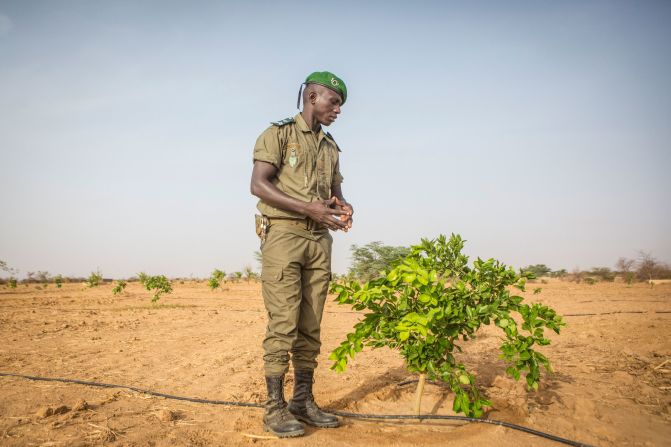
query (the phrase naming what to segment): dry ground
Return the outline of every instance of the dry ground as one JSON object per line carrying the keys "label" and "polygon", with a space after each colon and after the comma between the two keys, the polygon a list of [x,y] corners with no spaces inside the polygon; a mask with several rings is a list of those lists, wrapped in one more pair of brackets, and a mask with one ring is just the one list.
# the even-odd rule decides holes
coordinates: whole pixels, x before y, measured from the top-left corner
{"label": "dry ground", "polygon": [[[176,283],[174,294],[163,297],[157,307],[149,303],[149,293],[132,283],[123,297],[112,297],[110,284],[90,290],[77,283],[39,290],[33,285],[0,290],[0,372],[89,380],[141,387],[172,394],[211,399],[260,402],[265,398],[260,346],[266,321],[258,283],[225,284],[223,291],[211,292],[204,283]],[[528,394],[522,385],[504,376],[504,365],[497,357],[497,333],[491,328],[481,331],[478,340],[465,344],[464,361],[477,375],[479,384],[495,405],[488,418],[509,421],[596,446],[671,446],[671,284],[626,286],[620,283],[585,285],[550,281],[539,295],[528,299],[545,301],[563,314],[603,314],[609,312],[641,312],[567,316],[568,327],[544,351],[554,363],[555,374],[545,374],[540,392]],[[261,426],[261,410],[168,400],[130,391],[0,376],[0,446],[152,445],[245,446],[250,444],[308,446],[404,446],[437,445],[557,446],[555,442],[497,426],[442,422],[392,422],[344,419],[340,429],[307,429],[305,437],[291,440],[266,439]],[[413,385],[398,385],[409,377],[397,353],[387,350],[364,351],[342,375],[330,371],[327,356],[361,315],[335,304],[330,297],[323,325],[324,344],[314,392],[322,406],[345,411],[397,414],[411,412]],[[424,413],[451,414],[451,395],[441,386],[429,385],[424,401]]]}

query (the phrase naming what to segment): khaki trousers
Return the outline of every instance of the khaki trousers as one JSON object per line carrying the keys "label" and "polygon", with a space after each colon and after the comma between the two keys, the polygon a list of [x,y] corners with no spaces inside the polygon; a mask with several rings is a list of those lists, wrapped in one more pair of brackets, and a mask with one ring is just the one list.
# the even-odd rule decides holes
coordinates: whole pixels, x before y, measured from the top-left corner
{"label": "khaki trousers", "polygon": [[321,348],[320,326],[331,273],[331,254],[332,238],[328,231],[313,232],[291,225],[271,224],[262,248],[262,291],[268,318],[266,336],[263,342],[265,376],[277,376],[285,374],[288,370],[290,355],[294,369],[314,369],[318,365],[316,360]]}

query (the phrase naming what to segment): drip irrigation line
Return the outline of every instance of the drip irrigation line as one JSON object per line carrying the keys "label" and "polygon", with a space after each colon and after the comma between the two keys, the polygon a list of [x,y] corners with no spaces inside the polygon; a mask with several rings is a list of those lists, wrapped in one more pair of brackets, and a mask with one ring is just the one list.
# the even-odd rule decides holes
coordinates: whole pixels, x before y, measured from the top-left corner
{"label": "drip irrigation line", "polygon": [[[560,315],[565,317],[572,316],[595,316],[604,315],[627,314],[639,314],[652,313],[653,311],[613,311],[614,312],[592,313],[587,313],[565,314]],[[654,311],[656,313],[660,314],[667,313],[671,313],[671,311]]]}
{"label": "drip irrigation line", "polygon": [[16,377],[39,381],[45,381],[71,383],[106,388],[118,388],[131,390],[137,392],[170,399],[188,401],[198,403],[204,403],[220,405],[248,407],[255,407],[262,408],[263,404],[231,401],[215,400],[204,399],[180,396],[172,395],[132,386],[105,383],[75,379],[34,376],[11,373],[0,372],[0,376]]}
{"label": "drip irrigation line", "polygon": [[[345,418],[358,419],[401,420],[452,420],[501,426],[576,447],[592,447],[590,445],[557,436],[537,430],[503,421],[488,419],[482,419],[464,416],[445,415],[372,414],[347,412],[325,409],[331,413]],[[73,379],[35,376],[12,373],[0,372],[0,376],[15,377],[39,381],[45,381],[71,383],[106,388],[120,388],[163,398],[177,400],[208,404],[243,407],[264,408],[263,404],[255,403],[205,399],[173,395],[131,386]]]}

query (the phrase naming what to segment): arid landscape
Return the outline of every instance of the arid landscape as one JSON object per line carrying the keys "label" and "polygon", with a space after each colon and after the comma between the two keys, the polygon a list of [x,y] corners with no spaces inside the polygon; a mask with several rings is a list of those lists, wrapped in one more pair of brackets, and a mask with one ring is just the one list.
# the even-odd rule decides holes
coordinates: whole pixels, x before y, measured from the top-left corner
{"label": "arid landscape", "polygon": [[[151,295],[137,283],[130,283],[123,296],[113,297],[109,283],[93,288],[67,282],[62,288],[19,285],[18,289],[0,288],[0,372],[112,383],[197,398],[260,403],[265,399],[261,346],[266,318],[258,282],[224,283],[221,290],[211,291],[204,282],[174,281],[174,292],[151,304]],[[544,301],[566,317],[567,327],[541,350],[553,361],[554,374],[544,373],[539,392],[527,392],[523,384],[507,377],[497,351],[498,335],[492,327],[482,330],[476,340],[464,343],[463,361],[476,375],[480,387],[494,404],[484,417],[514,423],[586,444],[600,446],[671,446],[671,284],[600,283],[593,285],[549,280],[539,295],[526,294],[528,301]],[[0,376],[0,446],[73,446],[96,445],[135,446],[245,446],[250,445],[347,446],[556,446],[557,442],[499,426],[438,420],[411,421],[343,419],[340,429],[307,429],[305,437],[280,441],[263,432],[260,409],[177,401],[128,390]],[[314,390],[321,407],[347,412],[389,414],[411,414],[414,385],[398,353],[386,349],[362,351],[343,374],[330,371],[328,355],[362,315],[335,303],[330,295],[323,324],[323,346]],[[436,383],[427,385],[422,409],[425,414],[453,414],[450,391]]]}

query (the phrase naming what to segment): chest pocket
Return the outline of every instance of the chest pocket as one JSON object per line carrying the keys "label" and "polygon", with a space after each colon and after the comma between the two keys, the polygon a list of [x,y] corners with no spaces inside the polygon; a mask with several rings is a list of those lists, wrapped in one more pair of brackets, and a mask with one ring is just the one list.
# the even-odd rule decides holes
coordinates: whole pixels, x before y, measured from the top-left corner
{"label": "chest pocket", "polygon": [[318,185],[317,183],[318,195],[323,199],[329,199],[331,195],[331,188],[338,155],[337,154],[337,150],[329,145],[330,146],[322,147],[316,165],[317,171]]}

